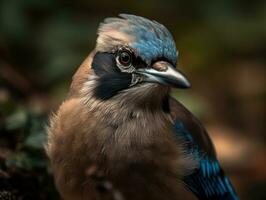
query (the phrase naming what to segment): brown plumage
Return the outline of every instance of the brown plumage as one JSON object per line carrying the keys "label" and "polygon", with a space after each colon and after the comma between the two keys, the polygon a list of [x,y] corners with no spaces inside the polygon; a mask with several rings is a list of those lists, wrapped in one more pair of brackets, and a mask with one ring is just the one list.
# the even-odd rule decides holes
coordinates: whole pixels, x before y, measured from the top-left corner
{"label": "brown plumage", "polygon": [[[170,86],[184,88],[190,86],[184,75],[174,68],[177,59],[177,55],[172,37],[166,28],[157,22],[131,15],[121,15],[122,18],[110,18],[100,25],[96,47],[80,66],[73,78],[68,96],[51,119],[50,125],[48,129],[48,141],[46,145],[47,153],[50,159],[57,188],[64,200],[72,200],[171,200],[184,199],[179,191],[184,189],[184,183],[193,183],[189,187],[197,196],[202,197],[227,194],[227,191],[212,190],[213,194],[206,192],[201,184],[201,179],[195,179],[195,185],[193,174],[202,176],[208,172],[214,172],[214,176],[222,174],[215,159],[215,153],[210,140],[205,130],[194,116],[179,103],[169,96]],[[180,129],[175,128],[180,123],[184,127]],[[215,184],[211,182],[206,183],[211,187]]]}
{"label": "brown plumage", "polygon": [[[110,109],[109,105],[101,105],[95,108],[99,112],[89,112],[86,108],[81,90],[88,77],[91,72],[90,68],[92,53],[83,63],[74,76],[69,95],[68,97],[62,104],[55,115],[51,119],[51,125],[49,129],[49,138],[47,146],[47,152],[51,161],[58,190],[64,199],[103,199],[116,198],[111,196],[106,197],[104,192],[99,191],[100,184],[111,183],[113,188],[111,193],[121,193],[125,200],[158,199],[178,199],[178,188],[180,183],[178,180],[190,169],[194,168],[193,160],[182,155],[182,147],[176,144],[171,124],[171,116],[165,113],[157,107],[162,100],[158,97],[158,92],[163,89],[158,85],[149,87],[155,87],[153,94],[158,101],[151,104],[153,107],[146,107],[140,102],[137,108],[140,110],[134,111],[127,107],[125,112],[132,112],[132,116],[128,115],[128,119],[118,119],[120,126],[110,123],[108,119],[103,119],[101,116],[102,109]],[[113,105],[114,112],[121,114],[122,108],[115,108]],[[112,112],[110,112],[109,119],[113,119]],[[149,106],[149,101],[145,103]],[[174,100],[170,101],[175,104]]]}

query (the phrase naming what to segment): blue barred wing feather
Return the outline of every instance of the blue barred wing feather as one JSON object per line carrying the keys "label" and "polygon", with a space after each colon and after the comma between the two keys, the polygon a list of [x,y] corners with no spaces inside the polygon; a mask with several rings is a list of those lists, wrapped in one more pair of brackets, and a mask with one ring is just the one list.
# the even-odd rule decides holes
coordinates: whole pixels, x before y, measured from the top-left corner
{"label": "blue barred wing feather", "polygon": [[192,156],[198,163],[198,167],[192,172],[194,173],[188,175],[183,178],[183,181],[187,188],[195,194],[199,199],[204,200],[237,200],[239,199],[234,190],[229,180],[224,173],[216,157],[214,149],[210,139],[207,133],[198,120],[187,110],[178,102],[171,98],[170,105],[171,113],[174,119],[174,126],[177,140],[184,142],[184,151],[188,156]]}

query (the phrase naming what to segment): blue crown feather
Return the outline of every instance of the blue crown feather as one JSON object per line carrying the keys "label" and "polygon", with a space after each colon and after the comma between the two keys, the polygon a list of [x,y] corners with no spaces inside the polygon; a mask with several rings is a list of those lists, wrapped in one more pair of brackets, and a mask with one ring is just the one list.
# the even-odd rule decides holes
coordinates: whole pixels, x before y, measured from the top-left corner
{"label": "blue crown feather", "polygon": [[[143,17],[132,15],[124,14],[120,14],[120,18],[107,18],[101,26],[101,30],[104,30],[104,27],[112,28],[117,31],[129,36],[134,39],[127,45],[129,45],[136,50],[138,54],[143,60],[149,64],[154,60],[158,58],[163,58],[175,64],[176,64],[177,60],[177,53],[175,43],[171,34],[163,25],[155,21],[152,21]],[[107,36],[112,40],[112,34]],[[106,30],[105,34],[108,34]]]}

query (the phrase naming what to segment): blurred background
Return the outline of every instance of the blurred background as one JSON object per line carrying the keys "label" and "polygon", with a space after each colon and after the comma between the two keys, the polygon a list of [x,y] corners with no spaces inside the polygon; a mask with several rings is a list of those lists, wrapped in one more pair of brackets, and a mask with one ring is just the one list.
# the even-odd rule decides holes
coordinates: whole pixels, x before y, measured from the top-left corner
{"label": "blurred background", "polygon": [[120,13],[130,13],[157,20],[166,26],[174,36],[179,54],[178,66],[187,74],[193,86],[190,90],[174,90],[173,95],[189,108],[205,125],[216,146],[219,159],[227,172],[242,200],[256,199],[266,199],[266,155],[265,141],[266,117],[265,106],[266,92],[265,88],[266,60],[266,1],[225,0],[221,1],[208,0],[204,1],[193,0],[189,1],[149,0],[142,3],[135,1],[97,1],[91,2],[84,0],[79,1],[63,0],[59,1],[47,0],[43,1],[29,0],[0,0],[0,198],[5,195],[16,199],[59,199],[53,184],[51,173],[43,147],[45,139],[45,127],[49,114],[57,108],[66,95],[71,81],[71,77],[79,65],[95,45],[97,26],[105,17],[116,16]]}

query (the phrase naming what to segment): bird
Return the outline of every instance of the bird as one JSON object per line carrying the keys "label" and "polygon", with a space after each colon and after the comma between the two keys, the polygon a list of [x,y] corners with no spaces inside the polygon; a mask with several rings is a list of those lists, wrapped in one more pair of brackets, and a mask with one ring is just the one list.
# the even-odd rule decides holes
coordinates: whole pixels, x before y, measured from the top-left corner
{"label": "bird", "polygon": [[55,113],[51,115],[49,124],[47,128],[48,138],[45,146],[47,154],[50,160],[56,186],[62,198],[66,200],[81,200],[85,199],[94,200],[108,199],[121,200],[171,200],[184,199],[180,190],[184,189],[200,200],[235,200],[239,199],[229,179],[225,174],[217,158],[213,144],[206,130],[196,117],[178,101],[170,95],[171,88],[185,89],[191,86],[186,76],[176,67],[178,55],[173,37],[165,26],[154,20],[130,14],[120,14],[119,16],[106,18],[99,26],[95,48],[82,63],[73,76],[68,95]]}

